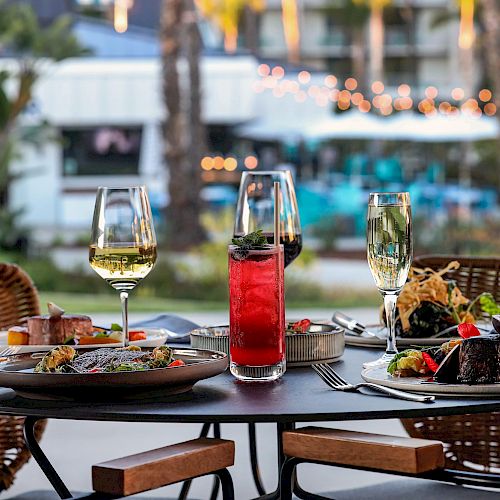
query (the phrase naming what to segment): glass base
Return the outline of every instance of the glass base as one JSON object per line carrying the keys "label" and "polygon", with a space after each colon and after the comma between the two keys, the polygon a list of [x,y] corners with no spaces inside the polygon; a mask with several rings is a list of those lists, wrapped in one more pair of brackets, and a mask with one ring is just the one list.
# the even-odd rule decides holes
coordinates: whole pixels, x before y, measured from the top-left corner
{"label": "glass base", "polygon": [[230,363],[230,370],[231,374],[241,381],[264,382],[277,380],[286,372],[286,361],[281,362],[273,365],[257,366],[253,366],[239,365],[233,362]]}
{"label": "glass base", "polygon": [[397,353],[398,352],[389,353],[385,352],[381,357],[374,361],[368,362],[363,363],[363,368],[369,368],[381,366],[387,366],[393,358]]}

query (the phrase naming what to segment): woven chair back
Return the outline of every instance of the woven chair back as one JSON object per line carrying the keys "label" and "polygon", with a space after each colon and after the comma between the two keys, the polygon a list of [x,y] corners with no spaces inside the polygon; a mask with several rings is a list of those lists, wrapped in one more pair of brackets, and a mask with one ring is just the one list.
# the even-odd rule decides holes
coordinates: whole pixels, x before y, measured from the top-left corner
{"label": "woven chair back", "polygon": [[[28,316],[36,315],[40,313],[38,294],[29,276],[16,265],[0,263],[0,329],[5,329],[11,326],[23,324]],[[0,491],[5,490],[11,486],[18,471],[30,459],[30,454],[26,446],[23,434],[24,417],[10,416],[0,416]],[[40,439],[46,424],[46,420],[38,421],[35,431],[36,438]]]}
{"label": "woven chair back", "polygon": [[[410,436],[427,439],[434,439],[442,441],[445,446],[446,467],[454,470],[500,474],[500,412],[479,414],[439,417],[432,417],[401,420]],[[466,297],[472,299],[482,292],[489,292],[494,296],[496,301],[500,303],[500,258],[467,257],[447,255],[428,255],[414,258],[413,266],[418,267],[429,267],[435,270],[443,269],[450,261],[457,260],[461,265],[459,269],[448,274],[447,278],[456,280],[459,287]]]}

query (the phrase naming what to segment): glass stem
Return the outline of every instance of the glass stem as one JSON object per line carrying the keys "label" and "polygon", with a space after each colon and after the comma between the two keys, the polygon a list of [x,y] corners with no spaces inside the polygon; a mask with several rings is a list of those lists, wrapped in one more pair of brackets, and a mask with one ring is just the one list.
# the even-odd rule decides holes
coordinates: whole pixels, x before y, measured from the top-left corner
{"label": "glass stem", "polygon": [[125,348],[129,345],[128,324],[128,293],[124,291],[120,291],[120,298],[122,309],[122,320],[123,342]]}
{"label": "glass stem", "polygon": [[397,353],[396,340],[396,332],[395,328],[396,318],[396,304],[397,306],[398,293],[394,293],[382,292],[384,301],[384,305],[388,329],[387,342],[386,355],[390,355],[391,357]]}

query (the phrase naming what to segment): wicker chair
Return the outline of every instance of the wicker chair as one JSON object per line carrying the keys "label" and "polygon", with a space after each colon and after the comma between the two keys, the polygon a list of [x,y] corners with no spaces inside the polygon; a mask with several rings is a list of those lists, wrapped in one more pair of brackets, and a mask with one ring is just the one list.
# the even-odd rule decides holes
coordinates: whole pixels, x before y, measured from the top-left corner
{"label": "wicker chair", "polygon": [[[12,264],[0,263],[0,329],[4,329],[10,326],[23,324],[28,316],[36,315],[40,313],[39,301],[37,291],[28,275],[17,266]],[[12,485],[17,471],[30,459],[30,454],[26,447],[23,434],[24,417],[0,416],[0,491],[7,489]],[[36,430],[36,436],[39,440],[45,427],[46,421],[40,421]]]}
{"label": "wicker chair", "polygon": [[[443,441],[445,448],[446,468],[459,471],[492,473],[500,475],[500,412],[482,414],[439,417],[431,417],[415,419],[403,419],[402,423],[410,436],[415,437]],[[446,255],[427,255],[415,259],[413,265],[422,268],[427,267],[437,270],[443,268],[452,260],[457,260],[461,265],[458,270],[450,272],[446,277],[457,281],[459,287],[466,297],[472,298],[483,292],[488,292],[492,293],[496,301],[500,303],[500,258],[462,257]]]}

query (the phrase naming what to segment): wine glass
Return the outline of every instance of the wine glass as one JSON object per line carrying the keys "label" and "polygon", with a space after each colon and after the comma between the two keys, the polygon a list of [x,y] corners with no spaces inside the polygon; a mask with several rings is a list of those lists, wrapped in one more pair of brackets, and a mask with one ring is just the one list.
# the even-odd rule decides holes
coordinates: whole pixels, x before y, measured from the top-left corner
{"label": "wine glass", "polygon": [[386,352],[381,358],[371,363],[364,363],[364,367],[381,365],[389,363],[397,352],[395,333],[396,309],[398,296],[407,279],[411,264],[413,251],[411,209],[409,193],[405,192],[397,193],[371,193],[369,197],[367,223],[367,251],[368,263],[376,285],[383,297],[386,319],[388,330]]}
{"label": "wine glass", "polygon": [[119,291],[122,309],[123,335],[123,344],[128,346],[128,292],[134,288],[153,269],[157,256],[156,239],[148,196],[144,185],[135,187],[117,188],[98,187],[93,218],[91,241],[89,247],[89,259],[90,265],[96,273],[104,279],[114,288]]}
{"label": "wine glass", "polygon": [[273,245],[274,239],[274,182],[280,182],[280,243],[284,245],[284,263],[285,267],[298,257],[302,249],[302,236],[295,192],[291,171],[285,171],[273,171],[243,172],[240,185],[234,231],[234,237],[240,237],[261,228],[269,243]]}

